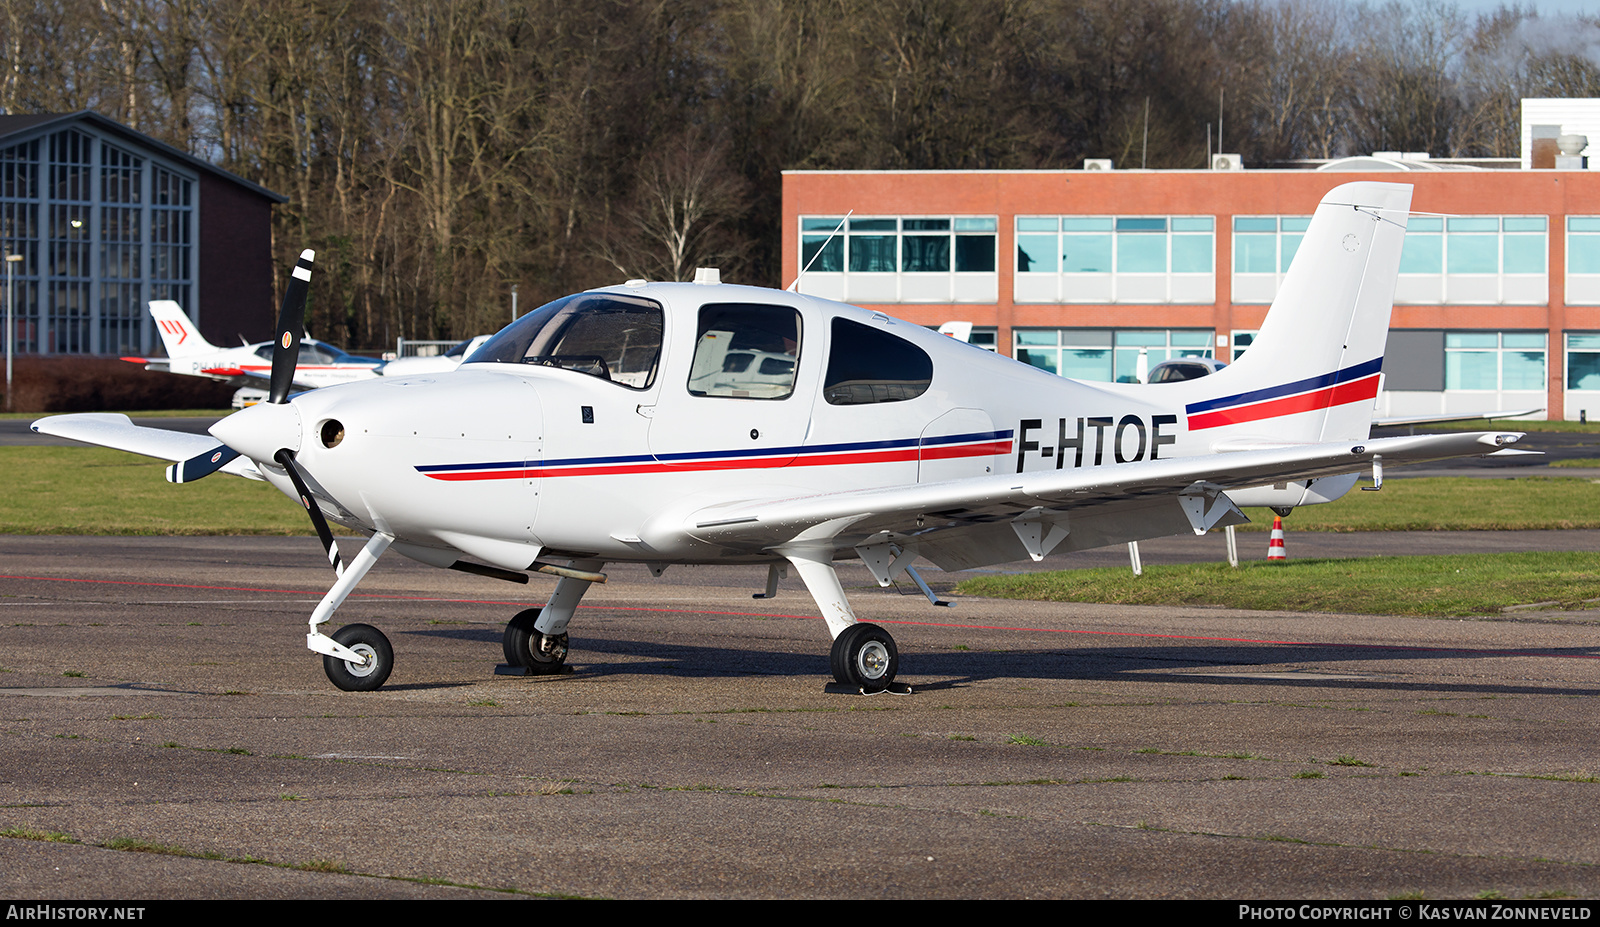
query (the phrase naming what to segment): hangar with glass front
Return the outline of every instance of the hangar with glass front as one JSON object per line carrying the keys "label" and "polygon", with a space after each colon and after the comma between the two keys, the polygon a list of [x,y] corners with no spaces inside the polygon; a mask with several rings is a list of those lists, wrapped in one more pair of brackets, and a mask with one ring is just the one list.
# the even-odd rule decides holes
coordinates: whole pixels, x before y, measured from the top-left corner
{"label": "hangar with glass front", "polygon": [[0,115],[0,250],[22,259],[11,262],[16,352],[56,355],[160,353],[161,343],[145,305],[153,299],[178,301],[207,339],[217,344],[270,339],[273,326],[270,209],[286,198],[87,110],[69,115]]}
{"label": "hangar with glass front", "polygon": [[1407,170],[1363,157],[1360,171],[1320,170],[1139,171],[787,172],[784,176],[784,274],[801,292],[862,305],[932,327],[956,320],[973,325],[972,341],[1060,375],[1089,380],[1132,382],[1161,360],[1196,355],[1228,361],[1248,350],[1321,197],[1334,186],[1358,179],[1415,184],[1376,414],[1404,416],[1543,407],[1551,419],[1600,416],[1600,173],[1583,170]]}

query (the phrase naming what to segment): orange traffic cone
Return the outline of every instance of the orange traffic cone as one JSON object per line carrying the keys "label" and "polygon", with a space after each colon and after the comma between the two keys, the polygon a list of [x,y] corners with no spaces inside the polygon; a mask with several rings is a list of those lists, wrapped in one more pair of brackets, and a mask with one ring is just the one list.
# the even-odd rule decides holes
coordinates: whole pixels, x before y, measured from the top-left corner
{"label": "orange traffic cone", "polygon": [[1284,534],[1281,516],[1275,516],[1271,532],[1267,557],[1268,561],[1286,561],[1286,552],[1284,540]]}

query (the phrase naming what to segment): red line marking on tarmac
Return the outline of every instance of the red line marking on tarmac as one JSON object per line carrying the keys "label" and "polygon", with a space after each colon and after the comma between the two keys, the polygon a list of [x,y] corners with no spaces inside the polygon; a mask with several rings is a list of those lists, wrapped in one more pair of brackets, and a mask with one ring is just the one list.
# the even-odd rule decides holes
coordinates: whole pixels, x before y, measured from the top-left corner
{"label": "red line marking on tarmac", "polygon": [[[910,626],[1005,632],[1039,632],[1053,634],[1139,638],[1145,639],[1306,647],[1340,648],[1358,650],[1421,652],[1453,652],[1505,656],[1600,660],[1600,654],[1532,652],[1443,646],[1345,643],[1186,635],[1145,632],[1049,628],[887,619],[878,619],[875,623]],[[325,593],[314,590],[294,590],[117,580],[8,575],[0,575],[0,579],[77,583],[283,594],[297,596],[308,595],[320,598]],[[817,615],[732,611],[597,604],[579,607],[584,610],[604,610],[672,614],[691,614],[732,617],[790,618],[800,620],[823,620]],[[354,592],[349,598],[526,607],[527,601],[489,600]]]}

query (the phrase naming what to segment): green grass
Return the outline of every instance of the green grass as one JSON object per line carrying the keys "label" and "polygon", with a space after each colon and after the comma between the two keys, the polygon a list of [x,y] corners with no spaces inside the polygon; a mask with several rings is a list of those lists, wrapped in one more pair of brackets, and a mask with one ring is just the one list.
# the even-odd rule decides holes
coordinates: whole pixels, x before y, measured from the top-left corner
{"label": "green grass", "polygon": [[1574,607],[1600,596],[1600,554],[1565,552],[1367,558],[1334,560],[1291,560],[1285,563],[1245,562],[1236,571],[1225,563],[1146,567],[1143,576],[1135,577],[1126,567],[981,577],[959,583],[956,592],[968,595],[1050,601],[1148,605],[1218,606],[1245,609],[1428,616],[1436,617],[1496,614],[1508,607],[1553,601],[1551,608]]}
{"label": "green grass", "polygon": [[[1600,485],[1583,478],[1561,477],[1533,477],[1509,479],[1484,479],[1468,477],[1387,479],[1381,491],[1368,493],[1356,488],[1334,503],[1296,508],[1284,524],[1287,531],[1474,530],[1512,530],[1600,528]],[[1246,509],[1253,523],[1239,530],[1269,530],[1274,516],[1268,509]]]}
{"label": "green grass", "polygon": [[312,533],[309,522],[300,506],[267,484],[222,474],[191,484],[176,485],[165,482],[164,462],[103,448],[49,447],[0,447],[0,471],[7,475],[8,491],[0,494],[0,534],[174,535],[299,535]]}
{"label": "green grass", "polygon": [[1469,432],[1490,431],[1525,432],[1600,433],[1600,421],[1581,422],[1575,421],[1553,421],[1491,420],[1478,419],[1429,424],[1414,425],[1416,431],[1443,432]]}
{"label": "green grass", "polygon": [[[8,491],[0,495],[0,534],[189,535],[309,535],[310,525],[298,505],[266,484],[221,474],[182,487],[165,482],[164,462],[116,451],[79,447],[0,447],[0,471],[8,477]],[[1506,530],[1600,528],[1600,485],[1583,478],[1532,477],[1515,479],[1429,478],[1387,480],[1381,493],[1353,491],[1336,503],[1298,508],[1284,525],[1292,533],[1298,531],[1438,530]],[[1249,509],[1253,523],[1242,530],[1267,530],[1273,521],[1270,510]]]}

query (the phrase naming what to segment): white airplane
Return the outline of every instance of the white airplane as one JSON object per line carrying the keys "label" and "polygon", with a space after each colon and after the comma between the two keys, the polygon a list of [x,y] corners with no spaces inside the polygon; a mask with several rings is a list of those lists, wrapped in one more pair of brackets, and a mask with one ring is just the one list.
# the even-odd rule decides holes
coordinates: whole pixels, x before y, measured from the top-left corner
{"label": "white airplane", "polygon": [[[220,348],[209,343],[194,326],[177,302],[159,299],[148,304],[148,310],[162,338],[168,357],[122,357],[125,361],[142,364],[148,370],[206,377],[247,388],[262,386],[271,376],[275,342],[262,342],[234,348]],[[377,376],[384,364],[381,359],[351,355],[334,346],[308,338],[301,341],[291,388],[300,391]]]}
{"label": "white airplane", "polygon": [[[219,469],[266,480],[305,505],[338,577],[311,615],[307,641],[336,687],[373,690],[387,679],[395,657],[384,634],[361,623],[327,636],[319,628],[390,548],[426,564],[520,582],[533,570],[561,577],[547,603],[512,617],[504,633],[505,673],[550,673],[562,668],[575,606],[607,562],[645,563],[658,575],[671,564],[742,563],[768,566],[766,597],[794,566],[827,622],[834,679],[867,692],[884,690],[896,679],[898,647],[885,628],[856,619],[832,562],[858,556],[883,586],[905,573],[929,593],[911,563],[919,557],[953,570],[1242,523],[1239,504],[1299,505],[1338,497],[1369,467],[1380,485],[1383,464],[1498,453],[1521,435],[1491,432],[1368,439],[1411,187],[1353,182],[1326,195],[1252,349],[1239,362],[1197,381],[1156,385],[1074,382],[879,313],[795,293],[720,284],[631,282],[561,298],[513,322],[449,376],[379,379],[288,395],[311,252],[303,253],[284,304],[270,400],[220,420],[209,438],[138,427],[119,414],[66,415],[35,421],[34,430],[174,461],[168,479],[183,483]],[[359,554],[344,564],[327,528],[331,519],[368,537]],[[761,365],[728,365],[731,353],[763,359]]]}
{"label": "white airplane", "polygon": [[448,372],[457,369],[467,358],[493,336],[481,335],[456,344],[443,354],[431,356],[403,357],[388,362],[377,371],[379,375],[392,377],[421,375]]}

